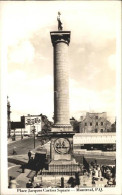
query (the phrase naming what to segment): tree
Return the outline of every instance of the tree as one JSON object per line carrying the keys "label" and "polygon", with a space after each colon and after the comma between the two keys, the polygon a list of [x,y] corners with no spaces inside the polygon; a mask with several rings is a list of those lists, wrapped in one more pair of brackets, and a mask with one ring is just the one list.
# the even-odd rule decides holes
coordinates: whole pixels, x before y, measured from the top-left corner
{"label": "tree", "polygon": [[42,143],[44,140],[46,141],[50,140],[50,136],[49,133],[51,130],[51,128],[53,124],[51,121],[49,121],[46,115],[40,114],[42,121],[42,126],[41,137],[42,141],[41,139]]}
{"label": "tree", "polygon": [[73,116],[70,120],[70,122],[73,127],[73,131],[77,133],[79,133],[80,128],[79,123]]}
{"label": "tree", "polygon": [[51,131],[52,122],[48,120],[47,116],[42,114],[41,115],[41,116],[43,124],[42,130],[42,134],[46,134]]}
{"label": "tree", "polygon": [[111,132],[116,132],[116,120],[111,126]]}

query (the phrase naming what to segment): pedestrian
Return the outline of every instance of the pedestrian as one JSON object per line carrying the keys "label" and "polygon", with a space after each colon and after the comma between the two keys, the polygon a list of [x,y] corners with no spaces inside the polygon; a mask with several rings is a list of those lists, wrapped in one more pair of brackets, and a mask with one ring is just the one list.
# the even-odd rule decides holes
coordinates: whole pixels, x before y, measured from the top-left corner
{"label": "pedestrian", "polygon": [[9,188],[16,188],[17,184],[18,184],[15,179],[14,177],[10,177],[9,186]]}
{"label": "pedestrian", "polygon": [[31,180],[29,178],[29,182],[26,183],[26,188],[33,188],[33,185]]}
{"label": "pedestrian", "polygon": [[31,155],[32,155],[30,150],[29,150],[28,155],[29,161],[31,157]]}
{"label": "pedestrian", "polygon": [[92,187],[95,187],[96,184],[94,178],[92,178]]}
{"label": "pedestrian", "polygon": [[24,163],[21,167],[22,169],[22,173],[24,173],[25,167]]}
{"label": "pedestrian", "polygon": [[13,150],[13,155],[17,154],[16,149],[16,147],[14,147]]}
{"label": "pedestrian", "polygon": [[38,183],[35,184],[37,185],[33,188],[40,188],[40,184]]}

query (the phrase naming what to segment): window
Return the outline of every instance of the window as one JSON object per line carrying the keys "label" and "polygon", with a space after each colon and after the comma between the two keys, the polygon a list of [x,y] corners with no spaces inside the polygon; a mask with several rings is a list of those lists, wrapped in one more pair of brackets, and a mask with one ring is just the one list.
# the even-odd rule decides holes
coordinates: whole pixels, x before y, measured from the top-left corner
{"label": "window", "polygon": [[101,122],[101,126],[103,126],[103,122]]}
{"label": "window", "polygon": [[92,126],[92,122],[90,122],[90,126]]}
{"label": "window", "polygon": [[95,129],[95,133],[99,132],[97,131],[99,130]]}
{"label": "window", "polygon": [[101,129],[101,134],[103,131],[103,129]]}
{"label": "window", "polygon": [[87,126],[87,123],[85,123],[85,126]]}
{"label": "window", "polygon": [[94,117],[97,119],[98,119],[98,116]]}
{"label": "window", "polygon": [[96,122],[96,126],[98,126],[98,122]]}

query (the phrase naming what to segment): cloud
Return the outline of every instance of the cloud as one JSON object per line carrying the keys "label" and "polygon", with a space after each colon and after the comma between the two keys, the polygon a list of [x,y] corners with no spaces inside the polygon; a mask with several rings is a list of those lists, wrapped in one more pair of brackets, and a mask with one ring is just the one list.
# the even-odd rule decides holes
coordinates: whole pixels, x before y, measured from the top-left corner
{"label": "cloud", "polygon": [[103,90],[99,92],[92,90],[92,89],[80,87],[80,86],[76,81],[70,80],[70,109],[72,114],[73,112],[76,117],[78,112],[79,117],[83,110],[90,112],[91,110],[95,112],[108,112],[108,116],[110,115],[114,116],[115,114],[115,88],[107,89],[108,90]]}
{"label": "cloud", "polygon": [[[108,56],[113,55],[115,55],[116,49],[115,51],[116,46],[116,42],[115,39],[109,39],[102,44],[103,45],[96,48],[96,45],[89,42],[88,43],[86,39],[84,40],[82,40],[82,45],[78,44],[72,44],[74,45],[69,47],[70,65],[70,77],[80,83],[81,86],[85,88],[92,88],[93,90],[97,90],[99,91],[112,86],[115,86],[115,79],[116,79],[115,75],[115,71],[112,71],[108,64]],[[81,51],[77,52],[77,48],[80,49],[80,48],[84,48],[84,50],[82,53]]]}
{"label": "cloud", "polygon": [[15,71],[8,75],[8,82],[12,83],[10,82],[14,83],[16,81],[20,81],[20,79],[23,80],[25,80],[27,76],[25,72],[20,70],[15,70]]}
{"label": "cloud", "polygon": [[[8,64],[8,71],[11,72],[15,70],[17,68],[23,71],[27,71],[26,72],[30,77],[39,77],[43,76],[47,74],[52,74],[53,70],[53,49],[50,38],[49,30],[45,29],[40,29],[37,31],[31,34],[31,36],[26,39],[22,39],[20,40],[15,44],[8,47],[8,60],[7,58]],[[45,34],[44,32],[45,30]]]}
{"label": "cloud", "polygon": [[[44,113],[48,115],[50,118],[53,114],[53,78],[49,75],[47,75],[43,77],[35,79],[29,79],[26,77],[24,72],[18,70],[10,75],[8,79],[8,91],[10,99],[11,105],[12,110],[15,110],[15,112],[19,111],[22,114],[20,115],[27,114],[37,114]],[[16,82],[16,85],[13,84]],[[17,80],[17,76],[19,76],[18,78]],[[15,117],[13,114],[12,115]]]}
{"label": "cloud", "polygon": [[34,57],[35,53],[33,45],[28,41],[26,40],[24,40],[20,42],[14,47],[13,48],[9,48],[9,59],[11,63],[17,63],[26,65],[25,64],[25,63],[29,63],[33,62]]}
{"label": "cloud", "polygon": [[[20,2],[14,1],[16,2],[2,2],[3,17],[2,17],[5,30],[3,35],[7,38],[8,44],[12,44],[17,42],[19,38],[28,37],[32,35],[30,34],[34,32],[41,28],[45,28],[49,27],[52,31],[57,29],[57,13],[60,9],[61,13],[61,17],[63,24],[64,30],[71,29],[72,31],[72,42],[81,42],[79,35],[82,37],[87,37],[87,39],[91,41],[91,36],[94,43],[98,44],[97,43],[101,42],[101,44],[104,37],[113,38],[116,27],[115,26],[116,20],[115,16],[118,4],[114,2],[87,2],[82,1],[82,2],[78,1],[74,2],[46,2],[33,1],[29,2]],[[94,41],[98,38],[97,42]]]}

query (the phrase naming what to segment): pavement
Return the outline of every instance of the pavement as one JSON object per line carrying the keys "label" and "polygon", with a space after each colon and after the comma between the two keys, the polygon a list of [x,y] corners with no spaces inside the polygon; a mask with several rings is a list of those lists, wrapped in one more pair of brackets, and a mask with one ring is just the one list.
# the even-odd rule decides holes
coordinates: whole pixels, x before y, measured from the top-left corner
{"label": "pavement", "polygon": [[[39,183],[43,185],[41,186],[45,188],[48,187],[60,187],[61,185],[61,177],[63,176],[59,175],[61,176],[56,175],[58,176],[51,176],[53,175],[49,176],[50,175],[42,176],[40,175],[38,180],[36,176],[35,179],[34,177],[35,183]],[[96,181],[96,184],[93,186],[92,183],[92,177],[89,177],[85,175],[84,176],[80,176],[80,183],[79,187],[97,187],[100,186],[98,187],[103,187],[107,184],[107,180],[105,179],[102,181]],[[26,169],[25,169],[24,173],[19,173],[21,174],[17,175],[16,180],[17,184],[17,188],[26,188],[26,183],[29,181],[30,177],[29,179],[29,175],[31,171],[32,170]],[[64,176],[64,187],[67,188],[69,187],[70,189],[70,185],[67,182],[70,176],[65,176],[64,174],[63,178]]]}
{"label": "pavement", "polygon": [[[13,176],[14,177],[16,181],[16,185],[18,185],[15,187],[20,188],[26,188],[26,183],[29,181],[30,177],[29,179],[28,174],[32,171],[28,169],[23,170],[25,171],[24,172],[23,174],[22,171],[21,166],[17,165],[19,166],[16,165],[15,166],[10,168],[8,171],[8,176],[11,177],[9,176]],[[8,184],[9,182],[9,178],[8,179]]]}
{"label": "pavement", "polygon": [[13,163],[17,165],[22,165],[28,162],[28,155],[26,154],[22,154],[24,155],[14,155],[8,156],[8,161],[9,163]]}
{"label": "pavement", "polygon": [[[28,149],[33,148],[33,142],[31,148],[30,143],[33,140],[33,138],[24,138],[27,140],[16,139],[18,140],[14,141],[9,140],[8,143],[8,154],[9,152],[8,161],[8,177],[13,176],[16,180],[17,184],[17,188],[24,188],[26,187],[26,183],[30,180],[29,174],[33,171],[29,169],[25,169],[23,174],[22,172],[21,165],[28,163]],[[34,157],[36,150],[38,150],[41,146],[40,141],[38,140],[36,140],[36,148],[31,150],[32,156],[30,157]],[[16,148],[17,154],[11,156],[14,145]],[[22,144],[23,142],[23,146],[21,146]],[[29,139],[30,141],[29,143]],[[26,151],[25,149],[26,147]]]}
{"label": "pavement", "polygon": [[16,179],[17,184],[17,188],[26,188],[26,184],[29,180],[30,178],[27,177],[31,170],[27,169],[25,169],[24,173],[19,174]]}
{"label": "pavement", "polygon": [[[22,172],[21,165],[22,165],[28,162],[28,155],[26,151],[26,154],[10,155],[8,157],[8,165],[9,163],[10,167],[8,167],[8,176],[12,176],[15,177],[17,184],[17,188],[24,188],[26,187],[26,183],[28,182],[30,178],[29,175],[30,175],[32,171],[29,169],[25,169],[23,174]],[[43,186],[44,187],[48,187],[53,186],[51,187],[56,187],[61,185],[61,175],[59,176],[51,176],[51,177],[48,175],[45,176],[44,174],[41,179],[41,174],[40,176],[41,180],[40,180]],[[87,186],[88,187],[92,187],[92,177],[89,177],[86,175],[82,176],[80,176],[80,185],[79,187]],[[101,187],[105,185],[106,185],[107,181],[105,178],[103,181],[95,181],[96,183],[94,187],[97,186]],[[68,178],[71,176],[63,176],[64,178],[65,183],[65,187],[71,187],[67,184]],[[40,146],[38,145],[35,149],[31,150],[33,152],[32,156],[34,156],[35,153],[38,148],[42,146]],[[15,141],[17,145],[19,144],[19,140],[17,140]],[[11,144],[11,142],[9,142],[8,146],[12,145]],[[22,149],[21,154],[23,151]],[[26,137],[25,139],[27,139]],[[12,142],[13,144],[13,141]]]}
{"label": "pavement", "polygon": [[[45,175],[41,176],[40,174],[39,178],[35,177],[34,178],[35,183],[39,183],[43,186],[42,187],[46,188],[49,187],[60,187],[61,185],[61,177],[65,178],[64,179],[64,188],[70,188],[70,184],[67,183],[69,179],[72,176],[61,175],[63,176],[59,175]],[[80,184],[79,187],[103,187],[107,184],[107,180],[105,179],[103,179],[103,181],[98,180],[97,182],[96,180],[94,186],[92,183],[92,177],[89,177],[85,175],[81,176],[79,176],[80,180]]]}
{"label": "pavement", "polygon": [[[24,173],[22,173],[22,170],[21,165],[22,165],[28,162],[28,155],[26,154],[22,155],[13,155],[8,157],[8,159],[9,163],[13,165],[13,166],[9,167],[8,170],[8,177],[13,176],[16,180],[17,184],[17,188],[26,188],[26,184],[29,180],[30,178],[28,176],[31,172],[31,170],[29,169],[24,169]],[[14,162],[14,165],[13,164]]]}

